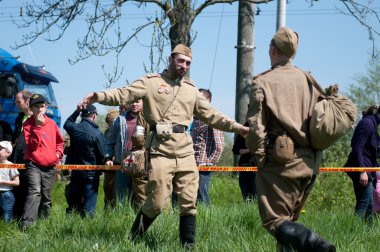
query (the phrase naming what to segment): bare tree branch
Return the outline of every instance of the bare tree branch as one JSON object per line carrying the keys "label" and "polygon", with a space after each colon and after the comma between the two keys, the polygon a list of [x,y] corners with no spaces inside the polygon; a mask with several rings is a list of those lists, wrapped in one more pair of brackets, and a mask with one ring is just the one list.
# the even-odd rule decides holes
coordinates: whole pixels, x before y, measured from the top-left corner
{"label": "bare tree branch", "polygon": [[[194,10],[193,17],[192,19],[194,20],[196,16],[200,13],[207,7],[215,4],[226,3],[231,4],[238,1],[234,0],[207,0],[196,9]],[[267,3],[273,1],[275,0],[248,0],[246,1],[251,3],[258,4]]]}
{"label": "bare tree branch", "polygon": [[[85,0],[79,1],[81,0],[76,1],[71,5],[68,6],[64,0],[59,1],[54,3],[46,4],[46,8],[41,7],[36,5],[34,1],[30,4],[27,3],[25,7],[27,19],[23,15],[22,19],[24,23],[22,25],[18,25],[19,28],[27,28],[35,25],[37,21],[41,26],[40,30],[36,25],[36,30],[28,34],[24,35],[21,44],[16,44],[16,48],[26,45],[30,44],[43,34],[47,33],[49,37],[45,40],[51,41],[55,41],[60,39],[73,20],[79,15],[81,15],[83,11]],[[51,33],[49,32],[53,27],[57,27],[61,31],[55,37],[51,37]],[[17,24],[13,19],[13,22]]]}
{"label": "bare tree branch", "polygon": [[170,1],[165,1],[165,2],[157,0],[133,0],[131,1],[142,3],[153,3],[160,7],[162,10],[167,11],[170,6]]}
{"label": "bare tree branch", "polygon": [[367,5],[362,4],[357,1],[353,0],[341,0],[341,1],[345,6],[348,12],[348,13],[341,10],[338,10],[343,14],[348,15],[353,17],[363,26],[367,29],[369,36],[369,38],[372,42],[372,56],[373,58],[378,56],[378,55],[375,44],[376,40],[376,36],[380,36],[380,30],[376,29],[374,25],[371,22],[373,16],[379,25],[380,23],[380,18],[378,14],[375,10],[370,8],[372,1],[368,0]]}
{"label": "bare tree branch", "polygon": [[[20,23],[17,19],[12,17],[13,22],[20,28],[35,28],[23,36],[22,41],[15,44],[17,48],[33,43],[38,37],[50,41],[60,40],[74,22],[85,21],[88,28],[77,41],[77,55],[68,61],[73,64],[93,56],[103,56],[113,52],[116,56],[116,67],[119,68],[118,58],[129,42],[134,39],[142,45],[150,48],[150,67],[143,65],[146,71],[157,70],[164,61],[162,54],[164,48],[170,43],[173,49],[179,42],[190,46],[197,34],[190,29],[196,17],[209,6],[217,4],[231,4],[239,0],[200,0],[196,1],[184,0],[114,0],[105,2],[100,0],[46,0],[42,1],[30,0],[25,2],[23,10],[25,10]],[[380,16],[375,10],[370,8],[373,0],[368,0],[366,5],[356,0],[340,0],[346,8],[344,14],[352,16],[367,29],[375,49],[375,37],[380,36],[380,31],[372,25],[373,19],[380,24]],[[135,4],[137,8],[143,9],[148,5],[154,5],[159,9],[154,16],[145,16],[146,20],[135,27],[127,27],[126,23],[122,21],[124,6],[129,2]],[[143,44],[139,39],[139,34],[146,29],[152,29],[152,38],[149,44]],[[105,75],[108,80],[117,80],[122,72],[115,69],[113,75]],[[250,3],[259,4],[271,2],[275,0],[245,0]],[[314,0],[304,0],[313,4]]]}

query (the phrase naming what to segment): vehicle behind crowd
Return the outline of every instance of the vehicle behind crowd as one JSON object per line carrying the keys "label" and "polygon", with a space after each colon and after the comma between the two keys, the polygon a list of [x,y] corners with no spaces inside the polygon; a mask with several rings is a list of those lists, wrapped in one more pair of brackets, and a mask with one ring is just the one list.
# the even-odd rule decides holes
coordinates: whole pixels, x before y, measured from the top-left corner
{"label": "vehicle behind crowd", "polygon": [[14,123],[19,111],[14,102],[16,94],[24,89],[34,94],[35,93],[41,94],[48,99],[48,108],[46,112],[46,115],[54,120],[60,128],[61,120],[61,115],[54,93],[51,82],[58,82],[58,80],[49,72],[43,69],[43,67],[38,66],[34,66],[18,61],[18,57],[15,57],[6,51],[0,48],[0,103],[2,110],[0,114],[0,122],[9,126],[14,130],[15,126]]}

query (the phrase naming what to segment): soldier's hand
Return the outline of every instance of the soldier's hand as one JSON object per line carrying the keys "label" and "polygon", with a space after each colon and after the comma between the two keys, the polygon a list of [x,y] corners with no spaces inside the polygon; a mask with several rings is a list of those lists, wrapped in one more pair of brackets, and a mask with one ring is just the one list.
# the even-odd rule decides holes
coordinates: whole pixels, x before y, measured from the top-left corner
{"label": "soldier's hand", "polygon": [[110,160],[105,163],[105,164],[109,166],[112,166],[113,165],[113,161],[111,160]]}
{"label": "soldier's hand", "polygon": [[247,136],[249,131],[249,127],[243,126],[239,129],[239,134],[245,138],[247,137],[245,136]]}
{"label": "soldier's hand", "polygon": [[82,108],[85,109],[87,105],[90,105],[98,101],[98,97],[96,93],[94,92],[92,93],[91,93],[84,97],[82,105]]}

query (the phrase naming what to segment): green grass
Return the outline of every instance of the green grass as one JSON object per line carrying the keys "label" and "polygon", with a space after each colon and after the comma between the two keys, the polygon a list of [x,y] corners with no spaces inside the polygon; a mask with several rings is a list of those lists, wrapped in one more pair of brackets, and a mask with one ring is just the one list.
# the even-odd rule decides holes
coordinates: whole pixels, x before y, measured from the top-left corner
{"label": "green grass", "polygon": [[[138,251],[182,251],[178,236],[178,226],[179,219],[177,210],[168,211],[160,215],[153,224],[142,241],[136,244],[131,243],[128,237],[129,231],[135,216],[134,211],[129,207],[120,207],[108,212],[103,212],[103,194],[100,188],[96,216],[92,219],[82,219],[77,215],[65,215],[66,202],[63,195],[64,183],[56,183],[53,198],[53,209],[49,219],[40,220],[26,233],[19,231],[16,223],[7,224],[0,221],[0,251]],[[244,203],[240,194],[237,178],[224,174],[214,174],[211,183],[211,196],[212,204],[211,208],[207,208],[202,205],[198,207],[197,224],[197,243],[194,251],[275,251],[275,240],[262,228],[258,214],[257,205]],[[369,226],[353,216],[353,194],[350,182],[345,174],[329,173],[320,176],[316,185],[305,208],[306,212],[302,214],[299,222],[311,228],[324,237],[337,245],[338,251],[378,251],[380,247],[380,220],[375,220],[373,226]]]}

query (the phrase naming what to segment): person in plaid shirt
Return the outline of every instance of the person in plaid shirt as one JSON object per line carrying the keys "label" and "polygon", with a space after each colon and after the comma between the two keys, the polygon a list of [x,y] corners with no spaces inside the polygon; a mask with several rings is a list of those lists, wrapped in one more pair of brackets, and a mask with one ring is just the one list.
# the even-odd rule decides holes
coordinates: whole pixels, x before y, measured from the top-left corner
{"label": "person in plaid shirt", "polygon": [[[195,157],[197,166],[214,166],[218,161],[223,151],[224,145],[224,136],[222,131],[209,127],[208,125],[198,119],[199,118],[194,117],[191,133],[194,145]],[[204,202],[208,206],[210,205],[209,188],[211,176],[211,171],[199,171],[199,185],[197,199],[197,203]],[[210,90],[206,89],[199,89],[200,93],[211,103],[212,94]]]}

